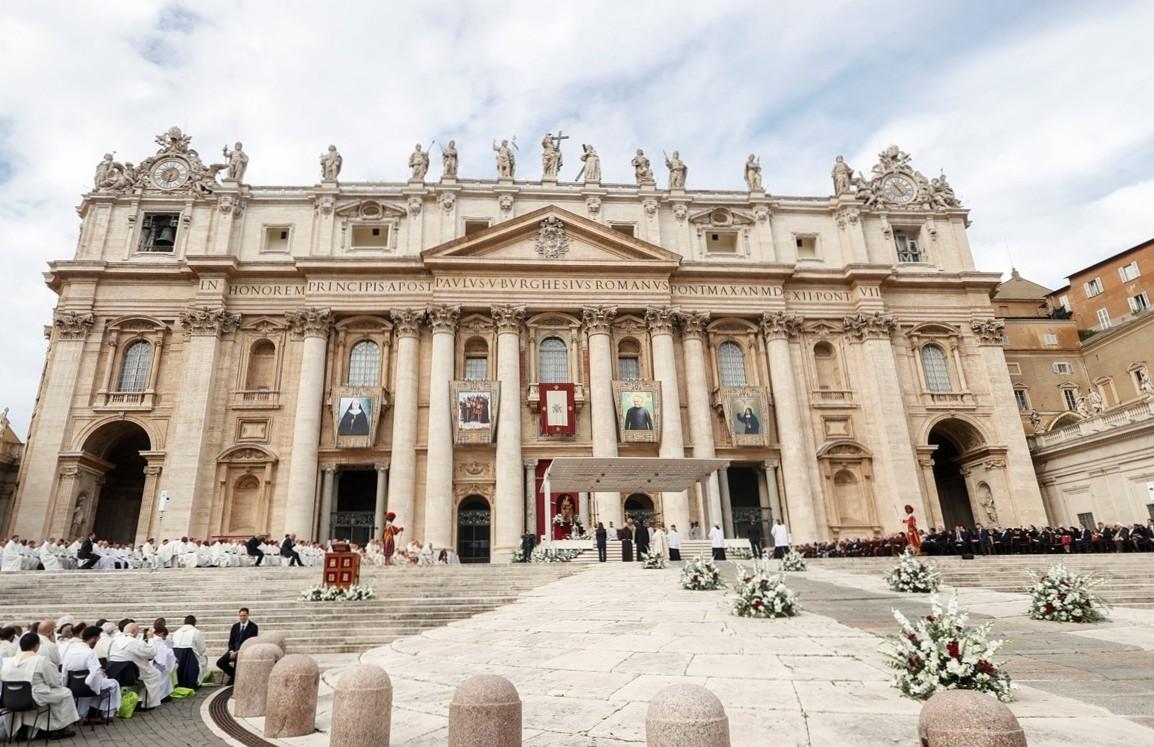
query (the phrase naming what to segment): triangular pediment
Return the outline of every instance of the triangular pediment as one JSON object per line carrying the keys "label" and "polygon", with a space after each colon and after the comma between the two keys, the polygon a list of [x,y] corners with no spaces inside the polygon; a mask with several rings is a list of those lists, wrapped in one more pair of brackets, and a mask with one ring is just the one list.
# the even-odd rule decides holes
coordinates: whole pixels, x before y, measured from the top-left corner
{"label": "triangular pediment", "polygon": [[472,264],[526,264],[561,267],[594,266],[608,264],[638,264],[656,268],[664,266],[672,270],[681,262],[681,256],[656,245],[613,230],[604,225],[553,206],[547,206],[533,212],[504,221],[481,231],[426,250],[421,255],[427,266],[458,266]]}

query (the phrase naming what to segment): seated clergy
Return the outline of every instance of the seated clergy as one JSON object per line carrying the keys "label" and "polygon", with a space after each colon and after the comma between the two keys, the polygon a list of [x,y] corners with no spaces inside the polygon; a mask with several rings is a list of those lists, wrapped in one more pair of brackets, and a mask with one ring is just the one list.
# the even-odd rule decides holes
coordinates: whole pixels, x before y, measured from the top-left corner
{"label": "seated clergy", "polygon": [[152,664],[158,650],[151,641],[141,637],[140,627],[135,623],[129,623],[124,629],[121,635],[113,639],[109,649],[109,663],[128,662],[134,663],[139,671],[139,679],[146,689],[144,701],[145,709],[150,709],[158,706],[164,696],[164,686],[162,673]]}
{"label": "seated clergy", "polygon": [[175,656],[177,660],[177,684],[181,687],[196,689],[208,672],[207,648],[203,634],[196,626],[197,619],[190,615],[184,618],[184,624],[173,635],[171,639]]}
{"label": "seated clergy", "polygon": [[[97,693],[97,697],[88,696],[79,698],[77,704],[79,712],[87,717],[89,723],[101,722],[109,723],[120,706],[121,694],[119,683],[115,680],[106,677],[97,657],[94,649],[101,636],[101,629],[91,625],[84,629],[81,635],[81,643],[69,647],[62,658],[62,669],[66,679],[69,673],[82,672],[86,674],[85,683],[92,692]],[[93,714],[92,709],[102,709],[98,714]]]}
{"label": "seated clergy", "polygon": [[[20,653],[6,661],[0,679],[7,683],[25,682],[31,684],[31,695],[37,705],[49,707],[51,729],[48,735],[51,739],[75,736],[67,727],[77,722],[79,717],[71,691],[62,685],[58,668],[44,657],[38,655],[41,640],[35,632],[27,632],[20,639]],[[14,735],[25,724],[31,727],[36,712],[20,713],[9,725]]]}

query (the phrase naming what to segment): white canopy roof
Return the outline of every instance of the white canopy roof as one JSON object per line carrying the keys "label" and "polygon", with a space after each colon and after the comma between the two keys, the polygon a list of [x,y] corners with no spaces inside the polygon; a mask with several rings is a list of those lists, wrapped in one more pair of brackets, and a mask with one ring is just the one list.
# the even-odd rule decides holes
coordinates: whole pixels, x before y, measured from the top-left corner
{"label": "white canopy roof", "polygon": [[711,473],[728,465],[729,459],[631,457],[561,457],[553,460],[543,478],[549,482],[549,492],[573,491],[608,492],[626,491],[651,492],[676,492],[690,489],[698,482],[707,478]]}

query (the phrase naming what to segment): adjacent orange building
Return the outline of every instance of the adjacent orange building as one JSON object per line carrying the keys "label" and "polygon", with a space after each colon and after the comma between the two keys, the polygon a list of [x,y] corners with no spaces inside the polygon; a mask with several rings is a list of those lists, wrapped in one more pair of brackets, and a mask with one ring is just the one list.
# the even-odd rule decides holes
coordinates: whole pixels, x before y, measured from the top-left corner
{"label": "adjacent orange building", "polygon": [[1052,309],[1065,309],[1075,321],[1078,329],[1100,331],[1111,328],[1149,310],[1154,293],[1154,238],[1137,245],[1078,271],[1068,276],[1069,285],[1052,292],[1048,298]]}

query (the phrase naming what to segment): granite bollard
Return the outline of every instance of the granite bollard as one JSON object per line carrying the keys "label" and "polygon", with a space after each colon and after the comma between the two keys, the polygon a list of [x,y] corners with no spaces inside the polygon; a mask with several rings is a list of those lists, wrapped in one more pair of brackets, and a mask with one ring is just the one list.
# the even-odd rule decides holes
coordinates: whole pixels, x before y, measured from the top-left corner
{"label": "granite bollard", "polygon": [[289,653],[287,646],[287,637],[285,633],[277,631],[272,631],[259,634],[258,637],[266,641],[271,642],[280,647],[281,651],[286,654]]}
{"label": "granite bollard", "polygon": [[311,657],[301,654],[286,655],[273,668],[269,677],[264,736],[268,738],[298,737],[314,733],[315,726],[319,678],[318,666]]}
{"label": "granite bollard", "polygon": [[1008,707],[991,695],[967,690],[940,690],[925,702],[921,710],[918,727],[920,743],[925,747],[1026,747],[1027,739],[1017,719]]}
{"label": "granite bollard", "polygon": [[679,684],[666,687],[657,693],[650,702],[645,715],[647,747],[731,747],[729,722],[723,705],[716,695],[702,686],[690,684]]}
{"label": "granite bollard", "polygon": [[383,668],[373,665],[357,665],[342,673],[334,687],[330,734],[330,747],[376,747],[389,744],[391,727],[392,686],[390,678]]}
{"label": "granite bollard", "polygon": [[457,689],[449,708],[448,747],[519,747],[522,743],[522,702],[514,685],[504,677],[493,675],[479,675],[467,679]]}
{"label": "granite bollard", "polygon": [[265,716],[270,674],[276,664],[284,655],[276,645],[265,643],[259,643],[248,647],[243,646],[238,655],[236,667],[236,678],[232,692],[234,703],[234,715],[238,717],[250,717]]}
{"label": "granite bollard", "polygon": [[283,633],[273,633],[262,633],[254,637],[245,640],[241,645],[239,651],[243,651],[249,646],[261,643],[274,645],[281,649],[282,654],[287,652],[284,645],[285,637]]}

